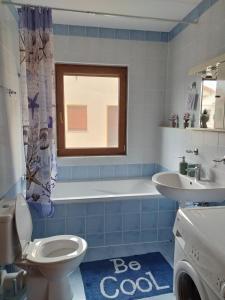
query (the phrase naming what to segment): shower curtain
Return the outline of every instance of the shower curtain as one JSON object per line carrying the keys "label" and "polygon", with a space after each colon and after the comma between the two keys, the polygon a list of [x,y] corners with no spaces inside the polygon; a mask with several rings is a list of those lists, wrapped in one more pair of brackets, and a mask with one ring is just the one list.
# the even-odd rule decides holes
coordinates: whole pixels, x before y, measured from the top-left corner
{"label": "shower curtain", "polygon": [[53,47],[52,18],[51,9],[45,8],[34,8],[25,6],[18,9],[19,21],[19,36],[20,58],[20,75],[22,107],[23,133],[23,140],[25,152],[26,174],[26,198],[30,206],[34,208],[38,212],[41,217],[52,216],[54,209],[51,199],[51,192],[55,185],[56,175],[56,151],[55,138],[56,134],[55,125],[55,83],[53,53]]}

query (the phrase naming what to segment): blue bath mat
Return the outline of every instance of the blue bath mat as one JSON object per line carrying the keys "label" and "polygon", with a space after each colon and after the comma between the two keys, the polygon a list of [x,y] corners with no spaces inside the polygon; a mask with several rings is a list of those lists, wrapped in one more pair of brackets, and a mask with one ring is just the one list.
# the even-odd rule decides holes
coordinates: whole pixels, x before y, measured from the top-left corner
{"label": "blue bath mat", "polygon": [[80,266],[81,273],[83,281],[86,298],[88,300],[104,300],[108,299],[125,300],[136,300],[158,295],[170,293],[172,292],[173,282],[173,271],[171,267],[161,254],[158,252],[141,255],[138,255],[126,257],[83,263]]}

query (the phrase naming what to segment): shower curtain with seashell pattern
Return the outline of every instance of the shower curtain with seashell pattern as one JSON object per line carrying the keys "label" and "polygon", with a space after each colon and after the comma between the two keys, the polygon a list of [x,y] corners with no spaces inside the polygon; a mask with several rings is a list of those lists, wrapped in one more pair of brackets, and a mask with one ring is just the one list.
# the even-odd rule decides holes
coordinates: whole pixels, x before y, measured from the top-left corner
{"label": "shower curtain with seashell pattern", "polygon": [[51,216],[54,211],[53,205],[51,199],[51,192],[55,185],[56,175],[56,147],[55,140],[56,134],[55,125],[55,75],[54,70],[53,47],[52,16],[51,8],[35,8],[24,6],[18,10],[19,20],[19,39],[20,61],[20,76],[23,129],[23,138],[26,168],[26,198],[30,206],[34,208],[41,217]]}

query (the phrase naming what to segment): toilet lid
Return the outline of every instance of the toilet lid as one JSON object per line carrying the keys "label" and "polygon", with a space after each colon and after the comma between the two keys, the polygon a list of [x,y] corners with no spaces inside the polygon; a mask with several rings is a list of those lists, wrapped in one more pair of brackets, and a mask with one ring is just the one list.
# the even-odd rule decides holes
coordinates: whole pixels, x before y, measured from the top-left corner
{"label": "toilet lid", "polygon": [[23,253],[26,247],[31,240],[33,226],[32,225],[32,220],[29,208],[27,203],[25,199],[22,194],[18,194],[17,196],[16,203],[15,214],[16,228],[20,244],[22,249],[22,253]]}

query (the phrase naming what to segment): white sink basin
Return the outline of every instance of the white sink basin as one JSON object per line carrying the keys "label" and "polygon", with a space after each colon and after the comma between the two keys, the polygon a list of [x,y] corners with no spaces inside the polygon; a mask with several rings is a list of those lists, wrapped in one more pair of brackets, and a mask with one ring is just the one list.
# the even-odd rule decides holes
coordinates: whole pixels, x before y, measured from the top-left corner
{"label": "white sink basin", "polygon": [[152,178],[152,180],[155,185],[157,190],[163,195],[168,198],[176,200],[183,206],[186,202],[220,202],[225,201],[225,186],[219,186],[214,183],[207,181],[195,181],[195,179],[175,172],[163,172],[155,174]]}

